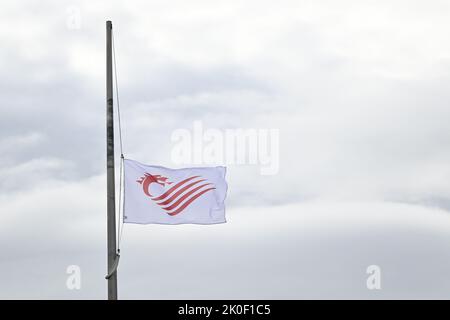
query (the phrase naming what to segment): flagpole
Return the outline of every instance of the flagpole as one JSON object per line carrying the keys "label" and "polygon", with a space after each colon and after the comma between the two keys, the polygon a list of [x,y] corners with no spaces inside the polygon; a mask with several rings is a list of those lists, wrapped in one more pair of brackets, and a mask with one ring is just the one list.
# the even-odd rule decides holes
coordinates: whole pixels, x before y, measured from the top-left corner
{"label": "flagpole", "polygon": [[117,271],[114,269],[117,256],[116,247],[116,228],[115,205],[115,179],[114,156],[114,137],[113,114],[113,89],[112,66],[112,22],[107,20],[106,25],[106,83],[107,103],[106,107],[107,115],[106,119],[107,149],[107,252],[107,260],[109,279],[107,276],[108,286],[108,300],[117,300]]}

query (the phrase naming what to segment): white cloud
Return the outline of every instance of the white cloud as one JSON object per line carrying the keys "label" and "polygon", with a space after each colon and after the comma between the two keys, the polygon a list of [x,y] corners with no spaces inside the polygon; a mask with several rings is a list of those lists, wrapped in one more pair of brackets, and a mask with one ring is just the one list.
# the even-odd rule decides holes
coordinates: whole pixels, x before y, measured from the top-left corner
{"label": "white cloud", "polygon": [[[450,262],[442,253],[449,250],[450,218],[442,209],[397,203],[377,202],[362,202],[358,203],[310,201],[302,203],[268,207],[249,206],[228,209],[228,224],[212,226],[153,226],[125,225],[122,241],[122,257],[119,269],[120,297],[125,298],[320,298],[445,298],[450,283],[443,281]],[[52,185],[12,196],[0,198],[0,207],[9,214],[0,216],[0,241],[15,244],[4,247],[0,267],[3,271],[0,275],[4,290],[0,292],[1,298],[103,298],[105,293],[105,220],[104,177],[97,177],[83,181]],[[384,287],[381,292],[375,293],[365,289],[366,267],[374,263],[381,267]],[[71,291],[66,288],[66,267],[73,264],[81,266],[82,286],[81,291]]]}

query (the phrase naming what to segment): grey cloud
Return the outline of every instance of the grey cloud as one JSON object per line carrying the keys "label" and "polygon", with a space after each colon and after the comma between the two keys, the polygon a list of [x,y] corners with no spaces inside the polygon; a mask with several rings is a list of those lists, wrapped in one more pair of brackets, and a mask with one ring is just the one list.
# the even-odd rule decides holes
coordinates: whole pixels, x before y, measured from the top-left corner
{"label": "grey cloud", "polygon": [[[445,3],[381,2],[369,7],[353,0],[338,4],[331,1],[283,1],[275,6],[271,2],[245,3],[188,3],[184,1],[116,3],[79,1],[82,22],[80,30],[67,28],[69,2],[34,4],[28,1],[5,4],[1,14],[0,102],[0,204],[1,208],[0,239],[8,245],[0,261],[1,281],[0,298],[104,298],[105,137],[104,20],[112,18],[115,30],[125,155],[143,162],[172,166],[170,134],[177,128],[191,129],[193,121],[202,120],[206,128],[280,128],[280,172],[273,176],[261,176],[256,166],[232,166],[228,167],[230,223],[217,229],[126,227],[120,274],[121,295],[128,298],[443,298],[450,285],[443,276],[450,262],[445,258],[450,195],[449,178],[448,82],[450,45],[440,40],[447,38],[449,6]],[[385,275],[384,290],[375,293],[364,288],[365,266],[379,263]],[[79,293],[65,289],[65,267],[77,263],[83,268],[83,289]],[[312,217],[317,212],[312,203],[326,211],[318,227],[296,217]],[[349,217],[341,202],[363,204]],[[391,224],[388,214],[396,211],[402,223]],[[179,240],[196,230],[202,235],[185,242]],[[184,269],[178,268],[180,261],[188,261]],[[353,225],[341,228],[339,220]],[[286,224],[273,223],[282,216]],[[149,269],[158,277],[148,277]],[[443,228],[436,228],[436,218]],[[336,207],[328,205],[337,200]]]}

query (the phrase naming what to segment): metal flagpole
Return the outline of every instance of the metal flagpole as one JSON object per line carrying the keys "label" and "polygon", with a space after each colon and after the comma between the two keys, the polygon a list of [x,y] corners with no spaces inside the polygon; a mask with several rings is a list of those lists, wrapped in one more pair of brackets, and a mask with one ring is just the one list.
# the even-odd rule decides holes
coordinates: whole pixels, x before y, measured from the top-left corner
{"label": "metal flagpole", "polygon": [[107,20],[106,25],[106,72],[106,84],[107,102],[106,107],[107,115],[106,119],[107,149],[107,249],[108,253],[107,257],[108,275],[106,278],[108,282],[108,300],[117,300],[117,266],[118,258],[116,249],[116,228],[115,205],[115,179],[114,156],[114,137],[113,114],[113,89],[112,66],[112,22]]}

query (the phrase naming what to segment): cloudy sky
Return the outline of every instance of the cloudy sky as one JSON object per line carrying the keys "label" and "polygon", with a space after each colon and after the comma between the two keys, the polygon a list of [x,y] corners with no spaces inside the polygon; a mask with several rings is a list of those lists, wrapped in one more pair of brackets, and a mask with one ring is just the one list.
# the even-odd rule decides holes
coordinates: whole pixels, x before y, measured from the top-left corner
{"label": "cloudy sky", "polygon": [[[125,156],[146,163],[179,168],[171,157],[173,131],[182,128],[191,130],[195,121],[201,121],[207,129],[279,129],[279,173],[261,176],[259,165],[228,165],[227,224],[208,226],[125,225],[119,271],[119,297],[124,299],[289,298],[450,298],[450,147],[449,109],[450,54],[450,4],[446,1],[330,1],[95,1],[23,1],[4,1],[0,13],[0,90],[2,98],[0,105],[0,298],[51,299],[104,299],[106,295],[105,59],[105,20],[113,20]],[[74,264],[81,268],[81,290],[68,290],[66,268]],[[381,290],[368,290],[366,268],[376,264],[381,270]]]}

